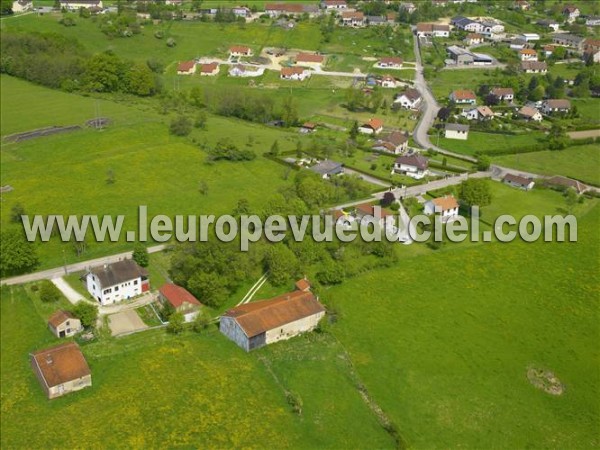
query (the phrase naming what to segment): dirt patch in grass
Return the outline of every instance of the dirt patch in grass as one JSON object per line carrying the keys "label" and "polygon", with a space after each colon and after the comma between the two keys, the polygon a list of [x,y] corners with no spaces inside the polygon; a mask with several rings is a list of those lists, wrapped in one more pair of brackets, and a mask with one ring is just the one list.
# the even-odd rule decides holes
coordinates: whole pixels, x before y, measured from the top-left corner
{"label": "dirt patch in grass", "polygon": [[537,388],[543,390],[549,394],[558,396],[564,394],[565,387],[555,375],[552,371],[542,369],[533,367],[527,369],[527,377],[530,383]]}

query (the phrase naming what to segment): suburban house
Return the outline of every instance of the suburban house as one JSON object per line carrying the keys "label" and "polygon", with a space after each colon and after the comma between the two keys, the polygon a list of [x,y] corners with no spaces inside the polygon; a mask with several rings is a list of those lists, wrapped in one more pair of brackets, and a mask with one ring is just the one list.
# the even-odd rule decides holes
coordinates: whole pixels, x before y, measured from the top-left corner
{"label": "suburban house", "polygon": [[423,36],[432,37],[449,37],[450,31],[449,25],[436,24],[432,23],[418,23],[416,33],[418,37],[425,37]]}
{"label": "suburban house", "polygon": [[365,18],[363,13],[358,11],[346,11],[342,13],[342,18],[341,18],[343,26],[356,27],[363,27],[365,24]]}
{"label": "suburban house", "polygon": [[321,6],[323,9],[330,10],[340,10],[347,9],[347,5],[346,0],[322,0],[321,2]]}
{"label": "suburban house", "polygon": [[451,139],[467,140],[468,138],[469,126],[461,124],[453,123],[449,123],[445,125],[445,137]]}
{"label": "suburban house", "polygon": [[408,147],[408,137],[403,133],[399,131],[393,131],[380,137],[372,148],[374,150],[382,151],[395,154],[399,154],[405,152]]}
{"label": "suburban house", "polygon": [[309,70],[305,68],[297,66],[292,67],[283,67],[280,72],[280,78],[287,80],[298,80],[302,81],[311,76],[311,74]]}
{"label": "suburban house", "polygon": [[184,61],[186,62],[182,62],[178,65],[177,72],[178,75],[191,75],[195,73],[196,69],[196,62],[194,61]]}
{"label": "suburban house", "polygon": [[237,46],[231,46],[229,49],[229,53],[231,57],[252,56],[253,53],[251,48],[250,48],[246,46],[239,46],[235,45]]}
{"label": "suburban house", "polygon": [[229,69],[228,75],[235,77],[255,77],[260,76],[264,73],[264,69],[260,67],[241,65],[243,64],[236,64]]}
{"label": "suburban house", "polygon": [[395,161],[392,173],[399,173],[416,179],[420,179],[428,174],[428,159],[417,152],[405,155],[401,156]]}
{"label": "suburban house", "polygon": [[394,105],[399,105],[404,108],[409,109],[414,109],[418,108],[422,100],[421,95],[418,90],[412,88],[408,88],[403,92],[397,95],[394,100]]}
{"label": "suburban house", "polygon": [[317,124],[310,122],[305,122],[300,128],[300,133],[307,134],[315,132],[317,128]]}
{"label": "suburban house", "polygon": [[310,283],[304,279],[303,282],[296,283],[296,290],[271,299],[252,302],[240,305],[225,312],[220,319],[220,331],[244,350],[249,351],[281,340],[285,340],[305,332],[313,331],[325,314],[325,310],[316,297],[310,290]]}
{"label": "suburban house", "polygon": [[493,88],[490,92],[498,101],[503,101],[512,102],[514,99],[514,91],[512,88],[508,88],[496,87],[497,88]]}
{"label": "suburban house", "polygon": [[424,208],[424,213],[428,215],[439,213],[441,217],[442,222],[445,223],[456,218],[459,214],[459,205],[455,197],[451,195],[442,197],[435,198],[425,203]]}
{"label": "suburban house", "polygon": [[457,104],[476,104],[476,96],[474,92],[470,90],[455,90],[450,94],[449,99]]}
{"label": "suburban house", "polygon": [[566,99],[548,99],[543,102],[541,109],[544,114],[550,114],[558,112],[559,113],[568,113],[571,107],[570,101]]}
{"label": "suburban house", "polygon": [[552,43],[557,45],[569,47],[574,49],[577,53],[581,53],[583,51],[584,39],[583,37],[574,34],[564,33],[561,33],[552,35]]}
{"label": "suburban house", "polygon": [[319,69],[323,63],[325,58],[323,55],[311,53],[307,53],[301,52],[296,57],[294,62],[298,65],[307,66]]}
{"label": "suburban house", "polygon": [[78,10],[82,8],[85,9],[95,9],[99,10],[103,8],[102,0],[76,0],[72,1],[66,0],[60,0],[60,8],[68,10]]}
{"label": "suburban house", "polygon": [[183,315],[185,322],[190,322],[194,320],[198,314],[202,306],[202,304],[191,293],[181,286],[169,283],[162,286],[159,291],[159,300],[164,304],[169,304],[177,312],[179,312]]}
{"label": "suburban house", "polygon": [[521,70],[527,73],[547,73],[547,63],[544,61],[522,61],[521,64]]}
{"label": "suburban house", "polygon": [[524,106],[518,111],[518,115],[527,120],[531,120],[536,121],[538,122],[543,120],[542,114],[536,108],[528,106]]}
{"label": "suburban house", "polygon": [[475,45],[480,44],[484,42],[484,38],[481,34],[475,33],[469,33],[464,40],[467,45]]}
{"label": "suburban house", "polygon": [[382,76],[382,77],[377,79],[377,84],[383,88],[393,88],[397,87],[398,82],[395,78],[390,75],[387,74]]}
{"label": "suburban house", "polygon": [[336,226],[340,226],[346,229],[350,229],[355,221],[356,221],[355,217],[351,214],[342,210],[333,210],[332,214],[334,218]]}
{"label": "suburban house", "polygon": [[83,389],[92,385],[91,372],[87,363],[78,345],[73,342],[68,342],[49,348],[31,354],[31,363],[33,370],[37,377],[48,398],[53,399],[69,393]]}
{"label": "suburban house", "polygon": [[519,56],[521,61],[538,61],[538,56],[536,51],[532,49],[527,48],[519,51]]}
{"label": "suburban house", "polygon": [[32,0],[17,0],[12,2],[12,9],[13,13],[19,13],[28,11],[32,9],[33,9],[33,4]]}
{"label": "suburban house", "polygon": [[382,58],[377,62],[376,67],[380,68],[397,69],[402,69],[403,59],[399,57],[385,57],[383,58]]}
{"label": "suburban house", "polygon": [[149,291],[150,286],[146,270],[137,265],[135,261],[128,259],[91,269],[85,276],[88,293],[102,305],[106,305],[116,303],[139,295],[145,292]]}
{"label": "suburban house", "polygon": [[218,74],[219,72],[219,65],[217,62],[214,62],[210,63],[200,64],[200,75],[203,76],[213,76]]}
{"label": "suburban house", "polygon": [[502,182],[508,185],[522,189],[527,191],[532,189],[535,184],[532,178],[527,178],[519,175],[515,175],[508,173],[503,177]]}
{"label": "suburban house", "polygon": [[536,21],[536,25],[546,28],[550,28],[551,30],[555,32],[559,31],[560,24],[556,20],[548,19],[544,19]]}
{"label": "suburban house", "polygon": [[494,115],[493,111],[487,106],[478,106],[480,107],[475,107],[468,109],[462,110],[464,111],[460,114],[465,117],[469,120],[475,120],[482,121],[489,120],[493,119]]}
{"label": "suburban house", "polygon": [[80,319],[74,316],[70,311],[58,310],[52,314],[48,320],[48,326],[51,332],[58,338],[69,337],[75,335],[83,329]]}
{"label": "suburban house", "polygon": [[383,130],[383,121],[376,118],[372,118],[366,123],[361,125],[358,129],[360,133],[366,134],[370,134],[375,135],[379,133]]}
{"label": "suburban house", "polygon": [[324,179],[329,179],[335,176],[343,174],[344,172],[343,164],[330,160],[324,160],[309,168],[312,171],[316,173]]}
{"label": "suburban house", "polygon": [[564,8],[563,7],[562,13],[565,17],[567,21],[567,22],[572,23],[580,16],[580,11],[578,7],[571,5],[569,5]]}

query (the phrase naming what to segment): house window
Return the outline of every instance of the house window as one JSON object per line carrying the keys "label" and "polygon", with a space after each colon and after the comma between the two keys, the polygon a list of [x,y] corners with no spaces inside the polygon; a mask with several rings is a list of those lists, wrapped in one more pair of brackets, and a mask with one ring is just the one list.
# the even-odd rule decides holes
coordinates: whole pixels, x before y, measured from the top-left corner
{"label": "house window", "polygon": [[134,280],[134,285],[137,285],[138,284],[138,280]]}
{"label": "house window", "polygon": [[116,293],[119,289],[119,287],[117,286],[115,286],[115,291]]}
{"label": "house window", "polygon": [[71,329],[69,328],[67,328],[66,333],[69,334],[71,333]]}
{"label": "house window", "polygon": [[70,321],[66,321],[66,326],[69,326],[70,325]]}
{"label": "house window", "polygon": [[106,294],[108,294],[112,292],[112,289],[110,288],[106,289],[105,289],[103,293]]}

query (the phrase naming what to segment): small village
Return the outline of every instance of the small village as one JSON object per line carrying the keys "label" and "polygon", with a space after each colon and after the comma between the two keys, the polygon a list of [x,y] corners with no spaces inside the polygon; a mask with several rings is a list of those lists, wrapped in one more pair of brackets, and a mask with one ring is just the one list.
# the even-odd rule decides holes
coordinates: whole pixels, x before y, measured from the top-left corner
{"label": "small village", "polygon": [[[74,420],[86,429],[70,445],[80,448],[198,447],[425,448],[437,447],[582,448],[594,441],[589,424],[598,416],[585,400],[597,386],[589,373],[597,325],[586,323],[598,313],[589,303],[596,296],[597,212],[600,127],[600,7],[595,2],[451,0],[313,0],[265,2],[177,0],[117,2],[108,0],[3,1],[2,92],[14,96],[3,110],[2,150],[2,248],[3,346],[3,408],[14,417],[54,415],[51,427]],[[239,252],[239,238],[223,243],[119,238],[108,244],[75,237],[59,243],[59,228],[50,227],[51,235],[24,245],[25,215],[109,213],[130,214],[143,203],[155,214],[229,214],[237,220],[248,215],[316,216],[330,220],[319,233],[338,232],[337,239],[306,242],[256,240],[247,252]],[[582,235],[578,245],[507,243],[494,235],[512,228],[493,222],[502,214],[538,218],[543,214],[578,218],[567,234]],[[455,229],[472,220],[478,209],[485,242],[416,240],[418,233]],[[92,435],[82,411],[90,411],[90,420],[101,420],[104,405],[124,420],[117,433]],[[338,236],[362,228],[385,232],[387,242],[348,244]],[[5,448],[25,448],[26,435],[9,417]],[[38,428],[29,448],[66,446],[65,441]],[[117,394],[131,397],[122,408],[112,405]],[[264,409],[266,428],[261,430],[255,415]],[[522,437],[530,419],[535,439]],[[36,57],[48,70],[27,67]],[[27,310],[26,322],[8,316]],[[39,105],[26,94],[38,88]],[[9,367],[19,375],[7,383]],[[580,427],[567,437],[572,420]],[[128,377],[139,368],[139,381]]]}

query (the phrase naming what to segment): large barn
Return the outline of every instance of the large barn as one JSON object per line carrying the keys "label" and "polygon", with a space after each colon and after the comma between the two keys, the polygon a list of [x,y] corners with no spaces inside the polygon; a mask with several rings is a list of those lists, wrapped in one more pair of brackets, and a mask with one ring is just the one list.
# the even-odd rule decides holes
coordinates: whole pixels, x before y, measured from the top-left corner
{"label": "large barn", "polygon": [[296,284],[297,290],[279,296],[274,298],[241,305],[227,311],[220,319],[220,331],[244,350],[249,351],[281,340],[285,340],[302,333],[313,330],[325,313],[325,309],[310,290],[310,286],[306,280],[302,280]]}

